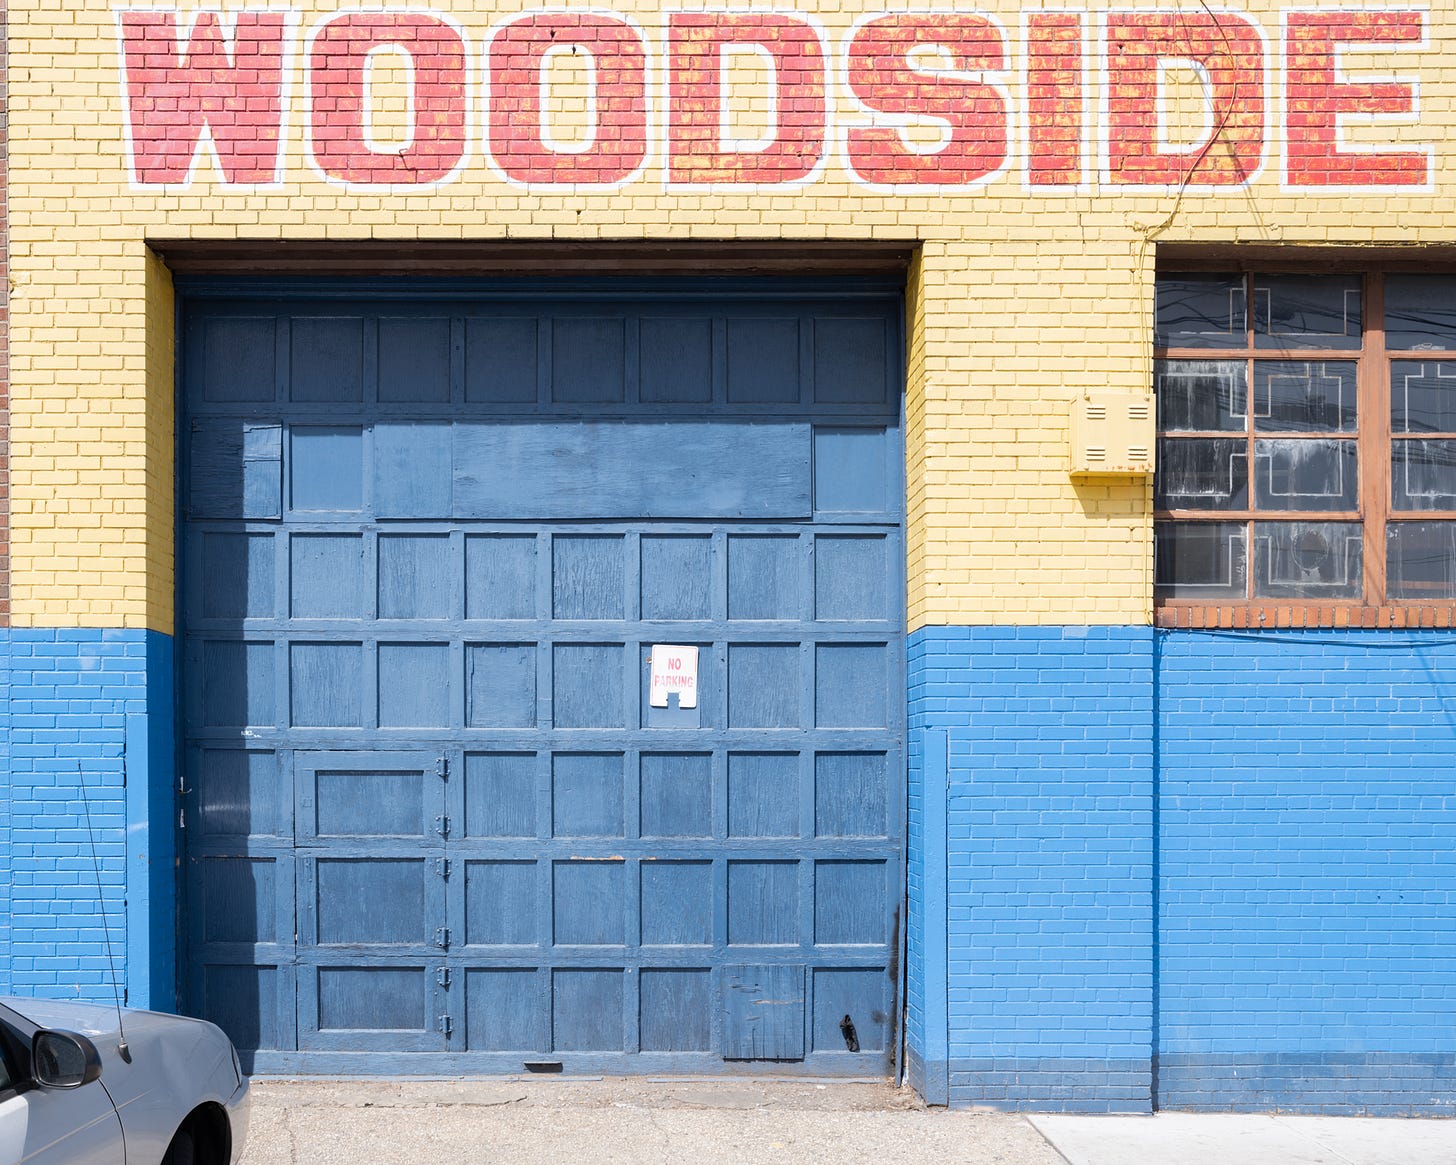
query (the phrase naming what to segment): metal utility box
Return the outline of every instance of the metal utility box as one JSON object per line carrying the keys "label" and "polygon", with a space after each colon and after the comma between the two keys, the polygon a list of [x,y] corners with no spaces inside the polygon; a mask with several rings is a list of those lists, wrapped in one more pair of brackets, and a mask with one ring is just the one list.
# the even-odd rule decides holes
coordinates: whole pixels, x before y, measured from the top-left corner
{"label": "metal utility box", "polygon": [[1073,402],[1071,426],[1071,473],[1075,475],[1143,475],[1154,471],[1155,414],[1154,397],[1144,394],[1104,391],[1086,393]]}

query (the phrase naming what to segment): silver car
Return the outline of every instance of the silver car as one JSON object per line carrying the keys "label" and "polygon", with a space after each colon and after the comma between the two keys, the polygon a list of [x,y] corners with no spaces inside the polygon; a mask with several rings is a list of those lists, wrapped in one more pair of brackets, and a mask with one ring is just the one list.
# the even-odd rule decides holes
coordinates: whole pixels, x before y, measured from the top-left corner
{"label": "silver car", "polygon": [[198,1020],[150,1012],[44,1000],[0,999],[0,1165],[234,1165],[241,1157],[247,1126],[247,1084],[230,1041],[215,1025]]}

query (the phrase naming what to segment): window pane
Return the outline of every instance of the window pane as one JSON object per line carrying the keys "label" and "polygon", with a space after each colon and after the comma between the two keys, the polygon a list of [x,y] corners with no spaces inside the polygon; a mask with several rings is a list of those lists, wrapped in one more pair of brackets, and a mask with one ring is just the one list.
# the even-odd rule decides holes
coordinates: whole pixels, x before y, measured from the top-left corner
{"label": "window pane", "polygon": [[1218,600],[1243,599],[1246,595],[1246,529],[1243,523],[1225,522],[1163,523],[1155,525],[1155,590],[1157,598]]}
{"label": "window pane", "polygon": [[1361,344],[1361,279],[1357,276],[1254,276],[1254,314],[1255,346],[1261,348],[1296,347],[1338,349],[1358,349]]}
{"label": "window pane", "polygon": [[1159,426],[1164,431],[1243,431],[1246,424],[1247,394],[1247,364],[1243,361],[1164,360],[1156,362],[1155,377]]}
{"label": "window pane", "polygon": [[1261,522],[1255,525],[1255,598],[1358,599],[1362,592],[1362,528],[1360,523]]}
{"label": "window pane", "polygon": [[1357,419],[1357,364],[1352,361],[1258,361],[1255,366],[1255,414],[1257,430],[1269,432],[1354,432]]}
{"label": "window pane", "polygon": [[1456,598],[1456,522],[1427,522],[1391,522],[1387,527],[1387,596],[1392,599],[1411,600],[1436,600]]}
{"label": "window pane", "polygon": [[1358,507],[1357,452],[1355,442],[1347,440],[1292,439],[1260,439],[1255,442],[1256,479],[1255,488],[1255,508],[1279,511],[1351,511]]}
{"label": "window pane", "polygon": [[1232,275],[1182,275],[1161,277],[1157,280],[1155,344],[1165,347],[1243,347],[1246,343],[1246,300],[1243,276]]}
{"label": "window pane", "polygon": [[1456,432],[1456,362],[1418,361],[1394,361],[1391,366],[1391,423],[1393,432]]}
{"label": "window pane", "polygon": [[1389,275],[1385,282],[1386,343],[1390,349],[1437,349],[1456,350],[1456,278],[1444,276],[1408,275]]}
{"label": "window pane", "polygon": [[1439,510],[1456,509],[1456,440],[1428,439],[1404,439],[1392,441],[1392,510]]}
{"label": "window pane", "polygon": [[1245,441],[1241,439],[1195,439],[1163,439],[1159,441],[1157,470],[1155,482],[1155,502],[1159,509],[1247,509],[1247,454]]}

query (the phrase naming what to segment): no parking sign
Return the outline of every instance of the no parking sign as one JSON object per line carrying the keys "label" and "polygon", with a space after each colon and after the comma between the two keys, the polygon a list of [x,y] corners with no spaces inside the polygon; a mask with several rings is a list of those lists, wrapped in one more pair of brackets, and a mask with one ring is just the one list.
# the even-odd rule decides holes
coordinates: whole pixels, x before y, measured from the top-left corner
{"label": "no parking sign", "polygon": [[651,672],[649,696],[649,706],[663,708],[669,707],[669,693],[678,693],[680,709],[697,707],[698,650],[697,646],[665,645],[654,645],[651,654]]}

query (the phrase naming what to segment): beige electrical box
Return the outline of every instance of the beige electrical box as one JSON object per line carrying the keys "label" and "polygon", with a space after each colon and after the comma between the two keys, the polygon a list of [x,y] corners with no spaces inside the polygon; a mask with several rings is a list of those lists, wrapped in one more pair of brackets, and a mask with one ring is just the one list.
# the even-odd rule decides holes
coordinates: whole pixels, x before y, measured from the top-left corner
{"label": "beige electrical box", "polygon": [[1092,391],[1074,400],[1071,423],[1071,473],[1079,475],[1145,475],[1154,471],[1155,417],[1154,398],[1150,395],[1110,391]]}

